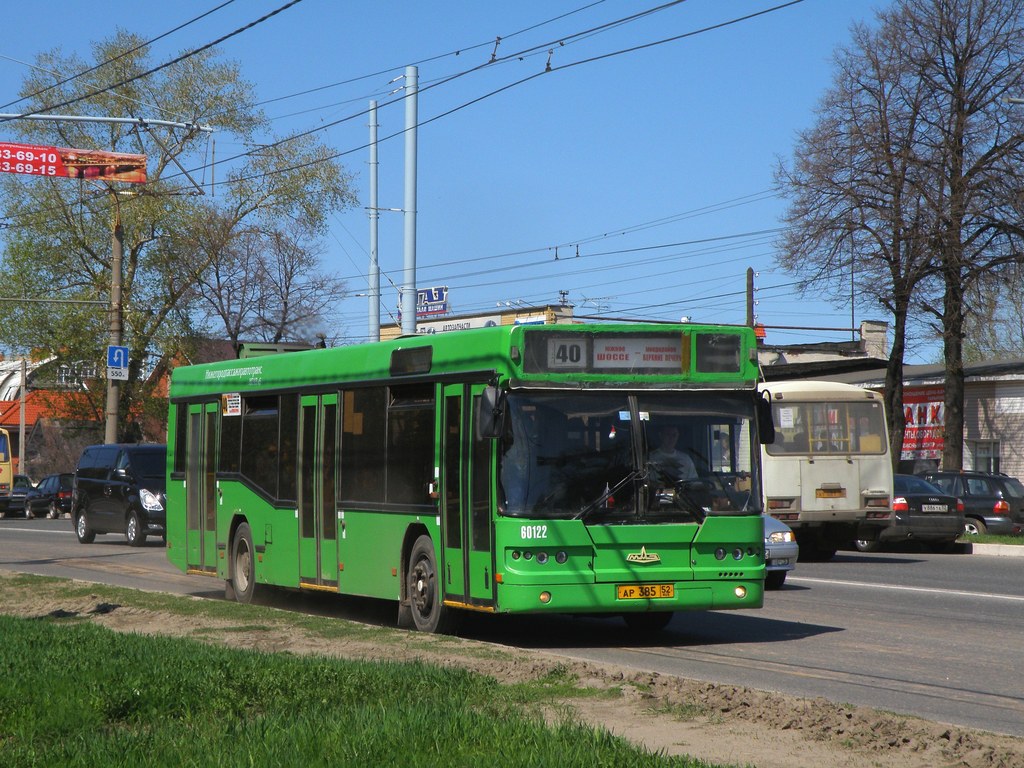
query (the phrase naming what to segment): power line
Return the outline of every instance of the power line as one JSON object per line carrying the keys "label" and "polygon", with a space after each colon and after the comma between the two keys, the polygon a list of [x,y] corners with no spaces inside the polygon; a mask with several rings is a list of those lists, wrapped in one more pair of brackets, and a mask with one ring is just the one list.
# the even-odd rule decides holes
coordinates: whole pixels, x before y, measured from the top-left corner
{"label": "power line", "polygon": [[93,72],[107,65],[111,64],[176,32],[212,14],[228,5],[232,4],[236,0],[228,0],[215,7],[166,32],[114,57],[110,58],[76,74],[61,80],[40,90],[11,102],[0,106],[0,110],[5,109],[23,101],[29,100]]}
{"label": "power line", "polygon": [[[113,90],[153,74],[173,65],[192,57],[252,28],[297,4],[303,0],[289,0],[291,1],[264,16],[209,43],[141,73],[105,87],[73,98],[57,104],[44,107],[25,114],[37,114],[41,112],[51,112]],[[4,118],[0,122],[5,122],[13,118]]]}

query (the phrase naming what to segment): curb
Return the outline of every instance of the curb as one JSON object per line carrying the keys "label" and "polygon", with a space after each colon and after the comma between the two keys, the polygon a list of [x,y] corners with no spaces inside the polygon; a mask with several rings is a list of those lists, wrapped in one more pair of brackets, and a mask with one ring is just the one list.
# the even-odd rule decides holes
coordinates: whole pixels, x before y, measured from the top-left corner
{"label": "curb", "polygon": [[1024,546],[1008,544],[977,544],[968,542],[963,544],[958,544],[962,553],[967,554],[1008,557],[1024,557]]}

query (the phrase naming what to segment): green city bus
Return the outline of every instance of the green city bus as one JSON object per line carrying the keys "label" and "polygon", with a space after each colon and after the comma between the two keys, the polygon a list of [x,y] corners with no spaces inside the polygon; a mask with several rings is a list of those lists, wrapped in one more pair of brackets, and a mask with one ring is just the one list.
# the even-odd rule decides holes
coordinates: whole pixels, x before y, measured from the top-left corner
{"label": "green city bus", "polygon": [[395,600],[399,624],[431,632],[450,632],[462,612],[620,614],[633,629],[662,629],[675,611],[756,608],[763,606],[764,558],[759,443],[772,438],[771,410],[758,392],[754,331],[748,327],[687,324],[576,324],[503,326],[179,367],[170,384],[166,542],[170,562],[183,571],[223,579],[228,594],[246,603],[265,585]]}

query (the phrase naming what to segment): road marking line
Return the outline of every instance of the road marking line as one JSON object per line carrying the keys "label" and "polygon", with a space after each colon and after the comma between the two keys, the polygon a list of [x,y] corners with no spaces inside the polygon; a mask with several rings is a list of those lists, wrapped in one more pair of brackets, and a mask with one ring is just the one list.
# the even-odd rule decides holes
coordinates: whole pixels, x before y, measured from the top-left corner
{"label": "road marking line", "polygon": [[1005,595],[934,588],[912,587],[900,585],[879,584],[863,582],[797,577],[790,575],[786,581],[827,584],[842,586],[863,587],[869,588],[937,594],[1006,600],[1018,602],[1024,602],[1024,596]]}

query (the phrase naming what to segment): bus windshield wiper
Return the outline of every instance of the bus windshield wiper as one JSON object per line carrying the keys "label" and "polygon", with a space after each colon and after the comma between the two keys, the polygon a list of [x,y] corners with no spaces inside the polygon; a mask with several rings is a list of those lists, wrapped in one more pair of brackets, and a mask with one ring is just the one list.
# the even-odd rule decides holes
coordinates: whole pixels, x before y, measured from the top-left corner
{"label": "bus windshield wiper", "polygon": [[588,516],[596,510],[603,508],[602,505],[606,504],[615,494],[628,484],[633,483],[637,480],[646,478],[647,474],[646,468],[642,468],[632,470],[621,480],[612,487],[605,490],[594,500],[584,506],[573,518],[585,521]]}

